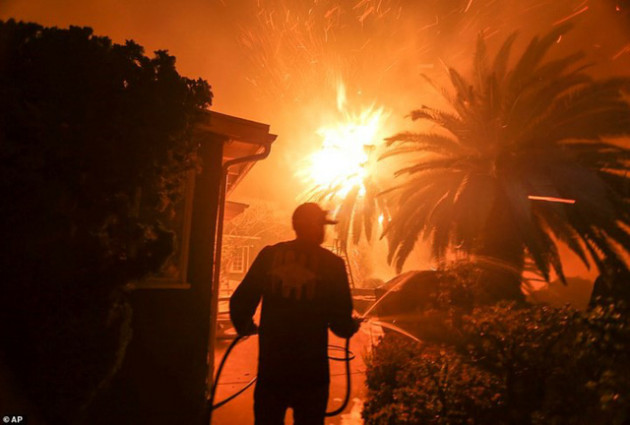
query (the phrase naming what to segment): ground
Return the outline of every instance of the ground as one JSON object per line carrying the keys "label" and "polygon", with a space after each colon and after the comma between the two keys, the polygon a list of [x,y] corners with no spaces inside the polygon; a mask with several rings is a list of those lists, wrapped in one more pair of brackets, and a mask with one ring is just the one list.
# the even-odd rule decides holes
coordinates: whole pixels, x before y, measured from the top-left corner
{"label": "ground", "polygon": [[[378,326],[372,325],[368,322],[363,324],[362,329],[351,339],[350,348],[357,357],[351,362],[352,390],[350,401],[344,411],[338,416],[327,418],[326,425],[357,425],[362,424],[361,411],[366,390],[365,385],[365,367],[364,358],[373,345],[377,343],[382,331]],[[232,353],[226,364],[218,386],[215,403],[225,399],[248,383],[256,374],[256,363],[258,350],[256,337],[252,337],[239,344]],[[213,414],[212,425],[240,425],[253,424],[253,385],[237,398],[216,410]],[[331,380],[328,410],[334,410],[342,403],[346,391],[345,370],[343,362],[331,361]],[[215,365],[220,361],[231,340],[221,340],[215,353]],[[331,334],[328,342],[332,345],[343,346],[345,341]],[[290,410],[287,414],[286,424],[292,424],[292,418]],[[329,350],[331,355],[337,357],[344,353]]]}

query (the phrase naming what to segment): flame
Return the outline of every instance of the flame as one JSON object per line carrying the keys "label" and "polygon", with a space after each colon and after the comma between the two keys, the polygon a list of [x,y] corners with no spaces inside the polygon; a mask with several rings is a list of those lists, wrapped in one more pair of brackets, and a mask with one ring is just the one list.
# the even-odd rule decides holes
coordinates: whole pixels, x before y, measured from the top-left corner
{"label": "flame", "polygon": [[382,108],[371,106],[356,114],[348,112],[345,86],[341,82],[337,91],[337,109],[342,115],[340,122],[329,126],[322,126],[316,132],[322,139],[321,149],[312,154],[309,159],[305,179],[310,185],[320,189],[333,192],[334,198],[343,198],[352,190],[358,187],[360,197],[366,193],[364,181],[372,171],[371,153],[383,140],[383,124],[387,116]]}

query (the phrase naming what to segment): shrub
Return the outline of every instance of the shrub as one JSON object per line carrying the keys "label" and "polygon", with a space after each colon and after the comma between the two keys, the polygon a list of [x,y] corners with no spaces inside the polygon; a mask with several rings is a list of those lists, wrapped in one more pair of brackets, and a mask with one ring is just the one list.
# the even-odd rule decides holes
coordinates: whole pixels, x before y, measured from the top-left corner
{"label": "shrub", "polygon": [[368,397],[363,415],[367,424],[561,424],[622,424],[630,411],[630,323],[614,304],[595,308],[589,312],[579,312],[568,307],[558,309],[544,306],[517,307],[513,304],[479,307],[463,319],[462,339],[457,345],[440,345],[433,343],[416,344],[388,336],[378,346],[368,362]]}
{"label": "shrub", "polygon": [[207,82],[180,77],[175,68],[175,58],[159,50],[152,59],[144,55],[143,48],[130,40],[121,46],[104,37],[93,36],[91,28],[56,29],[11,20],[0,23],[0,195],[4,200],[0,205],[0,233],[4,236],[0,258],[2,300],[0,306],[0,340],[11,342],[1,347],[1,354],[29,397],[50,423],[72,422],[120,361],[129,337],[129,308],[121,291],[125,284],[157,270],[172,251],[173,235],[166,224],[180,196],[183,172],[195,166],[195,147],[190,137],[193,125],[212,100]]}
{"label": "shrub", "polygon": [[367,380],[369,391],[363,414],[366,425],[420,424],[435,425],[458,424],[490,424],[497,414],[492,412],[503,409],[503,391],[501,381],[486,371],[466,361],[462,355],[445,347],[417,344],[390,334],[381,343],[373,356],[368,359],[368,369]]}

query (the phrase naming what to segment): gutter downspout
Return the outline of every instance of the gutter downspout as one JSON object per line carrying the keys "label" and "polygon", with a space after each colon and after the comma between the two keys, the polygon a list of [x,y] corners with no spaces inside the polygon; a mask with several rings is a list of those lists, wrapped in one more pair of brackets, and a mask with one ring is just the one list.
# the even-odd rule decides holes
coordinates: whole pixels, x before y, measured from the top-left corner
{"label": "gutter downspout", "polygon": [[[208,380],[210,389],[214,383],[214,350],[218,313],[218,294],[220,287],[221,260],[222,256],[223,224],[225,212],[225,207],[227,191],[227,178],[229,170],[231,166],[247,162],[253,162],[262,160],[268,157],[271,151],[271,142],[260,144],[263,148],[263,152],[256,154],[230,160],[225,162],[222,167],[222,172],[219,192],[218,209],[218,216],[215,231],[215,249],[213,265],[213,275],[211,293],[211,303],[210,330],[208,352],[208,369],[209,375]],[[212,409],[210,405],[208,410],[209,414],[208,421],[204,422],[209,425],[212,417]]]}

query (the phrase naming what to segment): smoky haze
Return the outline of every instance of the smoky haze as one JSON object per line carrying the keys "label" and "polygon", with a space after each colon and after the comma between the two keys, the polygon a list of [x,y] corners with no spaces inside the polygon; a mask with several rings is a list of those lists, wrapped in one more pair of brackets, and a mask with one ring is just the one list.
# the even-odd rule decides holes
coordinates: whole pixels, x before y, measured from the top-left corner
{"label": "smoky haze", "polygon": [[548,31],[555,25],[569,21],[576,27],[558,42],[553,53],[560,54],[580,49],[586,52],[588,60],[595,62],[592,72],[600,77],[626,73],[630,62],[630,21],[625,1],[599,0],[428,0],[424,1],[382,0],[186,0],[178,2],[162,0],[0,0],[0,18],[34,21],[47,26],[92,26],[96,34],[108,36],[118,43],[132,38],[148,50],[165,49],[177,57],[178,72],[191,78],[202,77],[211,84],[215,95],[213,110],[271,124],[271,132],[279,135],[269,158],[256,166],[233,195],[234,200],[261,199],[275,203],[288,216],[305,185],[295,174],[303,165],[303,159],[321,147],[321,141],[315,132],[318,128],[340,118],[335,99],[339,82],[345,83],[348,95],[348,109],[357,111],[371,105],[382,107],[389,113],[386,134],[414,128],[404,117],[412,108],[438,101],[438,94],[426,83],[423,74],[439,82],[444,80],[446,66],[456,67],[466,74],[478,34],[483,34],[492,53],[511,32],[519,32],[515,51],[521,50],[533,35]]}

